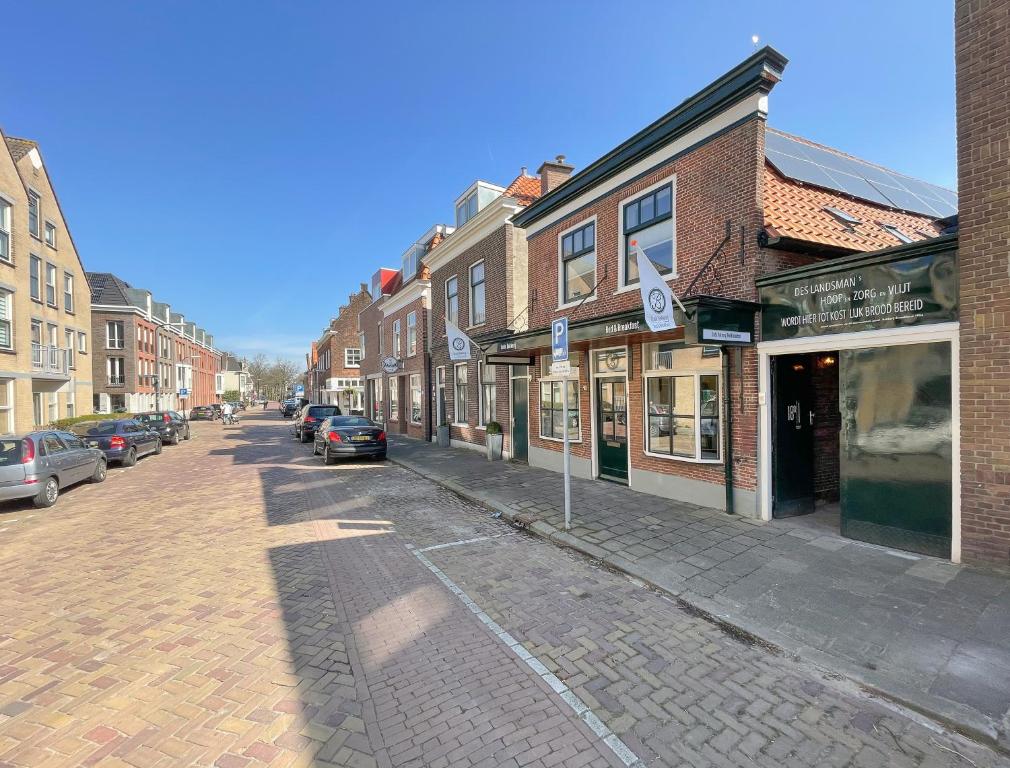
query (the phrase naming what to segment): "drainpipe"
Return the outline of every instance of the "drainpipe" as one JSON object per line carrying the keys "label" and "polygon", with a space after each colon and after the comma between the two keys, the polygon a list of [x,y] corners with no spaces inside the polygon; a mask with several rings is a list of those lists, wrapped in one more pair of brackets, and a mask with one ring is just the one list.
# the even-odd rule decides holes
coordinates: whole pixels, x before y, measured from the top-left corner
{"label": "drainpipe", "polygon": [[726,497],[726,514],[734,514],[733,471],[732,428],[733,414],[732,416],[731,375],[732,367],[730,361],[730,354],[738,351],[725,345],[722,349],[723,382],[724,402],[724,444],[725,448],[724,465]]}

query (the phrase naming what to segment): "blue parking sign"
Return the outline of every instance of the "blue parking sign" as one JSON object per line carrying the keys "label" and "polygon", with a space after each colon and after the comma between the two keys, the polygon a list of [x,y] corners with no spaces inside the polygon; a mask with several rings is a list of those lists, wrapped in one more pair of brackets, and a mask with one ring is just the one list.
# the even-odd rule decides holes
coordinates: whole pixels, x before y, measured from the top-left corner
{"label": "blue parking sign", "polygon": [[552,320],[552,362],[559,362],[566,361],[569,359],[568,338],[568,317],[563,317]]}

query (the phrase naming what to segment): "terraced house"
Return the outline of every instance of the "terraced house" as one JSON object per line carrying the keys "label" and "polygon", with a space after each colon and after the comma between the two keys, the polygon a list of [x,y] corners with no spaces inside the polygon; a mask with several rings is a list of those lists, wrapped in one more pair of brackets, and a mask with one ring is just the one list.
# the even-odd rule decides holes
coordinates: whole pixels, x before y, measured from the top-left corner
{"label": "terraced house", "polygon": [[[770,93],[782,78],[787,59],[766,47],[516,214],[512,222],[528,234],[530,328],[498,343],[489,353],[530,355],[530,464],[560,470],[564,432],[571,437],[574,474],[692,503],[762,518],[814,513],[823,524],[854,538],[958,559],[957,412],[951,401],[956,388],[957,266],[955,236],[945,235],[957,206],[956,194],[767,126]],[[680,299],[675,329],[653,333],[645,323],[638,268],[644,254]],[[551,321],[568,317],[572,377],[551,376]],[[571,410],[567,425],[562,416],[565,397]]]}
{"label": "terraced house", "polygon": [[0,284],[0,434],[24,432],[66,416],[90,412],[92,395],[90,302],[86,277],[39,146],[35,141],[0,135]]}
{"label": "terraced house", "polygon": [[347,303],[341,306],[315,344],[310,359],[310,381],[306,391],[311,392],[313,402],[339,405],[345,414],[362,414],[364,407],[364,388],[361,373],[362,350],[358,321],[361,310],[371,304],[372,298],[367,284],[361,283],[358,292],[349,295]]}

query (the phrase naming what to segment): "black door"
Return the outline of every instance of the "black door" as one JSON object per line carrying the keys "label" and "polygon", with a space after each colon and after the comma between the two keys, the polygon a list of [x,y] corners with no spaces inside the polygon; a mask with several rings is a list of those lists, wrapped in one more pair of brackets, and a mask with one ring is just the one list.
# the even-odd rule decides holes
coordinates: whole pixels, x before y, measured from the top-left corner
{"label": "black door", "polygon": [[814,356],[808,355],[775,356],[772,372],[773,378],[773,517],[780,518],[808,514],[814,511],[814,440],[812,370]]}
{"label": "black door", "polygon": [[512,366],[512,413],[511,436],[511,455],[513,460],[527,462],[528,458],[528,391],[527,366]]}

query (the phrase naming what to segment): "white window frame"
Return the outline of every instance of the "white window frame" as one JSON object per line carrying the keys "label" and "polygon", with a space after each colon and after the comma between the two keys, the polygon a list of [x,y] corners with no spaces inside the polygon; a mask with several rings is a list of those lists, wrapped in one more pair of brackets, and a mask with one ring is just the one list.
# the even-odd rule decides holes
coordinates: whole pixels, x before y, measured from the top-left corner
{"label": "white window frame", "polygon": [[[453,383],[454,405],[453,424],[459,426],[469,426],[468,419],[469,383],[469,378],[468,363],[463,362],[461,363],[456,363],[453,367],[454,378]],[[460,420],[460,407],[459,397],[460,393],[459,376],[459,372],[462,367],[466,373],[466,380],[463,385],[465,388],[464,393],[463,408],[462,408],[464,420]]]}
{"label": "white window frame", "polygon": [[[480,260],[469,267],[469,323],[470,327],[475,327],[484,325],[487,321],[487,293],[486,268],[484,260]],[[481,313],[482,316],[478,323],[475,302],[475,294],[474,271],[478,266],[482,267],[482,279],[480,284],[483,289],[483,305]]]}
{"label": "white window frame", "polygon": [[[446,280],[444,288],[445,298],[445,310],[444,314],[446,318],[458,326],[459,324],[459,293],[458,276],[452,275]],[[449,286],[450,282],[454,282],[456,286],[455,298],[456,300],[456,307],[455,316],[450,315],[449,310]]]}
{"label": "white window frame", "polygon": [[[478,409],[478,428],[485,429],[489,421],[496,421],[497,397],[496,366],[488,366],[481,361],[477,361],[478,385],[479,398]],[[485,410],[488,403],[487,390],[493,386],[496,395],[491,403],[490,419],[485,419]],[[491,378],[490,382],[484,381],[490,367],[491,373]]]}
{"label": "white window frame", "polygon": [[388,394],[387,398],[388,408],[388,417],[389,421],[399,421],[399,391],[398,376],[388,378]]}
{"label": "white window frame", "polygon": [[[29,265],[29,294],[31,299],[42,304],[43,279],[42,258],[34,254],[30,254]],[[32,282],[33,278],[32,273],[33,268],[35,270],[34,281],[35,283],[34,292]]]}
{"label": "white window frame", "polygon": [[[114,386],[120,386],[125,385],[125,357],[117,356],[110,356],[106,358],[107,376],[107,384]],[[112,381],[114,377],[117,367],[119,370],[118,378],[121,379],[121,383]]]}
{"label": "white window frame", "polygon": [[392,353],[395,358],[400,358],[401,354],[401,345],[400,332],[401,328],[400,319],[395,319],[392,324],[393,348]]}
{"label": "white window frame", "polygon": [[[125,321],[106,320],[106,349],[114,350],[120,350],[125,348]],[[110,331],[114,327],[122,328],[122,333],[116,340],[118,344],[113,346],[113,337]]]}
{"label": "white window frame", "polygon": [[64,308],[67,313],[74,314],[74,276],[71,272],[64,271],[64,287],[63,291],[64,295]]}
{"label": "white window frame", "polygon": [[540,439],[559,443],[564,443],[564,436],[556,437],[543,434],[542,403],[543,403],[542,388],[544,384],[553,385],[554,382],[562,382],[562,392],[567,389],[566,381],[575,384],[576,396],[575,410],[578,415],[579,426],[577,439],[569,437],[569,444],[582,443],[584,426],[581,414],[581,378],[579,369],[572,367],[572,377],[543,376],[538,380],[537,397],[537,410],[538,432]]}
{"label": "white window frame", "polygon": [[87,354],[87,336],[85,332],[78,332],[77,348],[79,354]]}
{"label": "white window frame", "polygon": [[9,435],[15,433],[14,422],[14,400],[15,392],[13,379],[0,380],[0,386],[6,390],[6,398],[7,405],[0,405],[0,434]]}
{"label": "white window frame", "polygon": [[6,242],[6,254],[0,254],[0,262],[12,264],[14,259],[13,254],[13,240],[11,228],[12,214],[14,202],[0,193],[0,232],[5,236]]}
{"label": "white window frame", "polygon": [[0,325],[5,323],[7,327],[8,341],[8,345],[0,345],[0,349],[10,351],[14,351],[14,309],[13,305],[14,299],[14,292],[4,289],[0,289],[0,297],[7,297],[0,306],[5,307],[6,313],[0,308]]}
{"label": "white window frame", "polygon": [[64,328],[64,340],[67,345],[66,352],[67,350],[68,366],[71,369],[76,368],[75,349],[75,339],[76,333],[74,330]]}
{"label": "white window frame", "polygon": [[[53,249],[57,249],[57,228],[55,223],[50,220],[45,220],[43,225],[44,237],[44,241],[47,246]],[[50,240],[50,233],[52,233],[52,237]]]}
{"label": "white window frame", "polygon": [[[642,343],[640,347],[642,366],[642,450],[646,455],[659,459],[696,464],[723,464],[724,450],[724,400],[721,352],[718,366],[710,369],[699,368],[694,366],[683,368],[657,369],[647,368],[651,363],[649,353],[650,343]],[[693,457],[658,453],[649,450],[649,430],[650,426],[649,409],[649,378],[669,378],[678,376],[692,377],[694,386],[695,428],[695,448]],[[701,399],[700,376],[713,376],[717,377],[718,427],[718,440],[719,458],[701,458]]]}
{"label": "white window frame", "polygon": [[[344,368],[360,368],[360,364],[363,357],[363,348],[356,348],[350,347],[344,349]],[[357,357],[356,362],[354,359],[355,355],[352,353],[356,353]]]}
{"label": "white window frame", "polygon": [[678,269],[679,263],[677,245],[677,177],[675,173],[649,186],[619,200],[618,211],[618,278],[616,294],[632,291],[640,291],[639,283],[626,284],[625,266],[626,262],[624,224],[625,219],[624,210],[627,205],[666,185],[670,185],[671,189],[672,264],[672,269],[670,274],[660,276],[667,282],[675,280],[679,277]]}
{"label": "white window frame", "polygon": [[[29,234],[36,239],[41,240],[42,214],[41,213],[41,195],[31,187],[28,191],[28,224]],[[32,206],[33,200],[35,211],[35,231],[32,230]]]}
{"label": "white window frame", "polygon": [[[421,379],[421,374],[410,374],[408,380],[408,387],[410,391],[409,418],[411,424],[422,424],[423,398]],[[415,397],[416,395],[417,415],[417,420],[414,419],[414,413]]]}
{"label": "white window frame", "polygon": [[565,236],[592,223],[594,227],[594,268],[592,285],[596,287],[599,271],[599,227],[596,215],[584,219],[560,232],[557,237],[556,263],[557,269],[557,309],[564,309],[591,302],[596,300],[599,293],[598,289],[588,296],[579,298],[565,303],[564,266],[562,242]]}
{"label": "white window frame", "polygon": [[[45,304],[50,307],[54,308],[58,308],[59,304],[58,299],[58,291],[57,278],[58,270],[56,265],[50,262],[45,262]],[[52,291],[52,301],[49,300],[49,294],[50,288]],[[50,277],[53,279],[50,284]]]}
{"label": "white window frame", "polygon": [[436,368],[435,388],[436,426],[440,426],[446,414],[445,413],[446,366],[440,366]]}
{"label": "white window frame", "polygon": [[408,313],[406,317],[406,339],[407,357],[414,356],[417,350],[416,317],[416,310]]}

